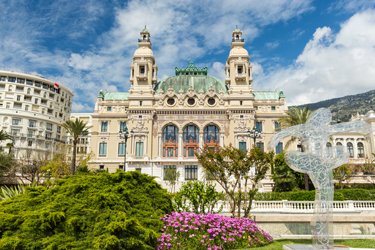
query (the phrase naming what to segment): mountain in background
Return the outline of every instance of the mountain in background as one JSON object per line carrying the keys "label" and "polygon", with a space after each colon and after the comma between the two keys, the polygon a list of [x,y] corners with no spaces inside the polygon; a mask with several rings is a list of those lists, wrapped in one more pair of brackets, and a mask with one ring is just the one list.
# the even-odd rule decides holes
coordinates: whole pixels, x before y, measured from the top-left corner
{"label": "mountain in background", "polygon": [[351,95],[327,100],[314,103],[307,104],[296,106],[299,108],[306,107],[312,110],[315,110],[321,108],[328,108],[331,110],[333,117],[333,121],[345,122],[350,120],[350,118],[358,113],[363,114],[371,110],[375,110],[375,90],[371,90],[371,91],[355,95]]}

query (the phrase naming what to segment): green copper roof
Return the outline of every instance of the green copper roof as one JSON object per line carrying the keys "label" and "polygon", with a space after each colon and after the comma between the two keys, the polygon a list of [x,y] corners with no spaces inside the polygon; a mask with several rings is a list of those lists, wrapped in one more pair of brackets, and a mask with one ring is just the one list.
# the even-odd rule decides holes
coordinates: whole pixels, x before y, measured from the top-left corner
{"label": "green copper roof", "polygon": [[200,68],[196,67],[193,63],[189,63],[189,65],[185,68],[179,68],[177,67],[175,68],[175,72],[176,76],[183,75],[207,75],[208,71],[208,68],[206,67]]}
{"label": "green copper roof", "polygon": [[254,91],[253,93],[255,97],[255,100],[279,100],[281,98],[285,98],[283,91]]}
{"label": "green copper roof", "polygon": [[98,97],[98,98],[102,98],[104,100],[127,100],[129,95],[129,93],[127,92],[112,92],[100,91]]}
{"label": "green copper roof", "polygon": [[207,75],[208,71],[207,67],[200,68],[196,67],[193,63],[189,63],[189,65],[185,68],[176,68],[176,76],[170,77],[163,81],[159,83],[155,87],[155,91],[158,93],[163,93],[167,92],[169,88],[173,88],[175,93],[186,93],[189,89],[193,89],[197,93],[205,93],[212,88],[216,93],[222,92],[227,93],[227,89],[224,82],[218,80],[213,77]]}
{"label": "green copper roof", "polygon": [[166,93],[170,87],[173,88],[175,93],[181,93],[179,92],[185,93],[191,88],[197,93],[202,93],[200,92],[206,93],[211,88],[217,93],[223,92],[227,94],[227,89],[224,83],[210,76],[200,75],[177,75],[179,76],[170,77],[158,84],[155,89],[157,93],[162,93],[160,92]]}

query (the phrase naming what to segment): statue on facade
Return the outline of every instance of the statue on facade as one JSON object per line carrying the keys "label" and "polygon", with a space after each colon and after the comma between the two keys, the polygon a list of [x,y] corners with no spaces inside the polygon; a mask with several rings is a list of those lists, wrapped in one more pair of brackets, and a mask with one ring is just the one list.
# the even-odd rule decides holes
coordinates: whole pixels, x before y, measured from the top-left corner
{"label": "statue on facade", "polygon": [[332,135],[342,132],[357,132],[365,134],[370,133],[370,125],[364,121],[353,121],[331,125],[332,116],[329,109],[322,108],[313,112],[306,123],[294,126],[285,129],[274,135],[269,145],[273,148],[281,141],[285,138],[291,137],[295,137],[301,140],[303,152],[297,151],[287,152],[285,156],[286,161],[293,170],[304,173],[309,175],[316,189],[314,218],[312,222],[313,245],[314,249],[333,249],[333,243],[330,220],[332,215],[333,197],[334,190],[333,181],[333,170],[348,161],[348,155],[343,146],[335,146],[327,147],[327,143]]}

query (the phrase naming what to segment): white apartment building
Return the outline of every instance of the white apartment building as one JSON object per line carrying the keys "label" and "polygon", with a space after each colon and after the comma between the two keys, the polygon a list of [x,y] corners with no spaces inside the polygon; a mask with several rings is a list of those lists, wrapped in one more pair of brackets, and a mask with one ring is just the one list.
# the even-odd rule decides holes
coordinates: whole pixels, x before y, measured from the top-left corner
{"label": "white apartment building", "polygon": [[52,158],[53,154],[65,143],[66,137],[62,124],[70,118],[73,94],[70,90],[58,83],[40,76],[9,71],[0,71],[0,129],[13,136],[13,141],[4,141],[0,145],[3,151],[9,150],[6,145],[13,144],[12,149],[16,158],[20,160],[25,159]]}

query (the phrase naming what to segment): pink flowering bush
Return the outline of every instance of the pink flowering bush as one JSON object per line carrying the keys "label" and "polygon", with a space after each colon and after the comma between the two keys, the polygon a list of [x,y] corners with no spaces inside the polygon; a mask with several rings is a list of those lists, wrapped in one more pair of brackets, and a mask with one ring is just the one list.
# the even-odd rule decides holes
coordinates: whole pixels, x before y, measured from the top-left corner
{"label": "pink flowering bush", "polygon": [[158,239],[158,250],[171,249],[181,250],[184,249],[205,249],[212,250],[231,249],[260,246],[268,244],[272,242],[272,238],[269,234],[258,228],[255,222],[247,218],[231,218],[215,214],[199,214],[187,212],[180,213],[174,212],[166,215],[161,219],[164,223],[161,236]]}

